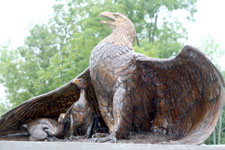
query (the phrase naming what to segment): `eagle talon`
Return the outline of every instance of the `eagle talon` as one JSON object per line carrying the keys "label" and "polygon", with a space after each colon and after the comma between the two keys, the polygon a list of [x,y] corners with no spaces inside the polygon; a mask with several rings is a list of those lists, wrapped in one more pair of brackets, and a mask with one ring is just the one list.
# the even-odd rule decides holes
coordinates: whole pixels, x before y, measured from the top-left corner
{"label": "eagle talon", "polygon": [[111,135],[108,136],[103,138],[92,138],[92,142],[99,143],[103,143],[107,142],[112,143],[117,143],[117,138],[115,136]]}
{"label": "eagle talon", "polygon": [[65,139],[70,141],[84,139],[88,137],[86,135],[82,136],[76,136],[72,135],[66,138]]}
{"label": "eagle talon", "polygon": [[109,134],[107,133],[94,133],[96,134],[92,135],[92,138],[103,138],[109,136]]}
{"label": "eagle talon", "polygon": [[[109,20],[101,22],[112,28],[113,32],[98,44],[91,53],[89,67],[74,80],[55,90],[39,96],[30,99],[9,111],[0,117],[0,136],[8,134],[16,131],[24,124],[30,135],[28,140],[35,141],[44,141],[47,137],[54,136],[61,137],[65,128],[67,133],[79,133],[91,135],[102,126],[106,127],[112,133],[107,136],[99,138],[93,138],[93,142],[112,142],[116,143],[117,138],[127,138],[130,131],[134,131],[143,132],[152,127],[153,133],[167,135],[181,144],[197,144],[201,143],[208,138],[215,128],[223,108],[224,100],[224,88],[225,84],[222,75],[214,65],[197,49],[190,46],[185,46],[174,58],[166,59],[153,59],[141,54],[137,53],[133,50],[133,45],[136,38],[136,34],[134,25],[126,16],[119,13],[103,12],[99,15]],[[67,110],[65,122],[69,121],[68,127],[64,128],[64,121],[59,125],[55,118]],[[98,116],[103,120],[97,125],[93,124],[93,114]],[[158,140],[168,142],[164,138],[160,136]],[[83,81],[87,81],[86,88]],[[27,126],[27,122],[31,127]]]}
{"label": "eagle talon", "polygon": [[45,141],[52,142],[57,141],[59,139],[55,137],[48,137],[48,139],[47,137]]}

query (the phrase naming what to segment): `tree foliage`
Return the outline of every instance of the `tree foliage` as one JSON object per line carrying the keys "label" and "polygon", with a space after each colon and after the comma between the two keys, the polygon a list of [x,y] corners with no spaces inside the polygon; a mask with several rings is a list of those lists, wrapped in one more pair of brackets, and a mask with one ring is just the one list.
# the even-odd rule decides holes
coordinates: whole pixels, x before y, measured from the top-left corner
{"label": "tree foliage", "polygon": [[99,23],[101,19],[97,16],[103,11],[120,12],[126,14],[134,23],[137,30],[137,42],[134,47],[136,51],[154,57],[169,57],[177,53],[179,49],[184,45],[177,40],[186,38],[186,32],[181,23],[167,19],[161,19],[161,25],[159,25],[159,18],[163,16],[161,12],[171,13],[173,11],[182,9],[188,11],[190,15],[186,17],[191,18],[196,11],[196,0],[167,0],[163,1],[139,0],[135,3],[130,0],[106,0],[102,1],[96,0],[56,0],[54,7],[54,16],[49,20],[48,24],[37,24],[30,29],[30,35],[26,39],[23,46],[13,50],[9,47],[5,46],[1,47],[0,64],[0,81],[6,88],[7,98],[14,106],[32,97],[45,93],[58,87],[64,84],[72,79],[81,72],[88,66],[90,53],[94,46],[98,43],[105,37],[110,34],[111,30],[107,27]]}
{"label": "tree foliage", "polygon": [[[47,24],[37,24],[30,29],[30,35],[27,36],[23,46],[13,49],[8,45],[0,47],[0,83],[4,85],[6,89],[7,97],[13,107],[30,98],[50,91],[64,84],[74,78],[88,66],[89,62],[89,57],[92,49],[105,37],[112,32],[109,28],[99,23],[101,19],[97,16],[103,11],[120,12],[125,14],[131,19],[135,26],[137,32],[136,41],[134,48],[136,51],[152,57],[164,58],[175,55],[183,46],[182,40],[187,40],[187,33],[185,29],[179,21],[172,17],[172,12],[179,10],[184,10],[188,12],[187,19],[193,21],[193,15],[196,11],[196,0],[138,0],[135,2],[132,0],[78,0],[56,0],[54,7],[54,15],[49,20]],[[218,45],[211,39],[202,40],[202,46],[200,46],[216,65],[217,54],[221,55]],[[221,123],[220,134],[218,125],[215,131],[216,141],[213,142],[213,135],[205,142],[208,144],[218,143],[218,137],[225,137],[225,119]],[[0,114],[8,110],[10,105],[0,104]],[[222,138],[219,143],[225,143],[224,138]],[[222,115],[225,116],[225,111]],[[225,71],[223,75],[225,78]]]}

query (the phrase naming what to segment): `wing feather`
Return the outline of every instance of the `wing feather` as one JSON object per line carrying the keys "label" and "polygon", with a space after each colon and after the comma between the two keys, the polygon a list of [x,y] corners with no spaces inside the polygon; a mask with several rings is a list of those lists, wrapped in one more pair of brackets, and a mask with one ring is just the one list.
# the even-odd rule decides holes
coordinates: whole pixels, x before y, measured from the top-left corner
{"label": "wing feather", "polygon": [[154,106],[150,108],[154,110],[152,124],[153,128],[162,129],[166,129],[168,135],[178,138],[184,137],[188,135],[195,134],[195,140],[199,142],[208,137],[212,133],[221,112],[223,105],[224,90],[223,92],[224,82],[222,76],[215,66],[205,57],[205,55],[196,49],[190,46],[185,46],[179,54],[175,58],[167,59],[153,59],[140,54],[136,54],[137,73],[139,79],[143,80],[137,84],[142,88],[142,98],[145,98],[144,101],[151,101]]}
{"label": "wing feather", "polygon": [[[15,132],[20,130],[21,125],[30,120],[40,118],[48,118],[57,119],[60,114],[61,113],[65,113],[70,106],[76,101],[80,98],[79,97],[80,92],[76,85],[71,82],[73,81],[71,81],[59,88],[47,93],[30,99],[24,102],[18,106],[7,112],[0,118],[0,135],[3,135],[11,133],[15,133]],[[90,81],[89,67],[86,70],[77,77],[75,78],[83,78],[87,81]],[[88,94],[94,96],[96,95],[94,94]],[[93,90],[89,92],[94,92]]]}

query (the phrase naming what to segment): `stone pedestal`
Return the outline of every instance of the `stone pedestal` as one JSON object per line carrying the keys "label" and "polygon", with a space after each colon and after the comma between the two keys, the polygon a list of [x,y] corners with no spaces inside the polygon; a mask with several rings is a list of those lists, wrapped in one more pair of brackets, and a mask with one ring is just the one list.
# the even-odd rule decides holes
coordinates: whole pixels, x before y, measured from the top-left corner
{"label": "stone pedestal", "polygon": [[117,143],[119,144],[104,143],[100,143],[72,142],[25,142],[17,141],[19,142],[11,141],[0,141],[0,150],[51,150],[225,150],[225,145],[174,145],[161,145],[141,144],[125,144]]}

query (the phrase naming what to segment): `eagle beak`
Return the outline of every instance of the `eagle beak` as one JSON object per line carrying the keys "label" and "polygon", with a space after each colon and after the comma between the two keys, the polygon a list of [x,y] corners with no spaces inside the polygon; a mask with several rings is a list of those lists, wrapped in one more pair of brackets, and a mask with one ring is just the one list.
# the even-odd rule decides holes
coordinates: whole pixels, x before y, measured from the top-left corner
{"label": "eagle beak", "polygon": [[65,117],[65,113],[61,113],[60,116],[63,120]]}
{"label": "eagle beak", "polygon": [[73,82],[74,84],[79,85],[80,84],[80,80],[78,79],[74,79]]}
{"label": "eagle beak", "polygon": [[58,121],[60,123],[62,123],[64,121],[66,114],[65,113],[61,113],[59,116]]}
{"label": "eagle beak", "polygon": [[111,21],[101,21],[102,24],[110,24],[114,22],[115,20],[114,14],[110,12],[102,12],[99,16],[99,17],[103,17],[108,19]]}

